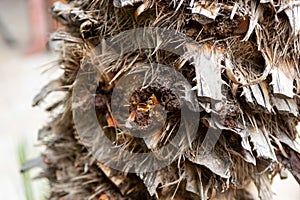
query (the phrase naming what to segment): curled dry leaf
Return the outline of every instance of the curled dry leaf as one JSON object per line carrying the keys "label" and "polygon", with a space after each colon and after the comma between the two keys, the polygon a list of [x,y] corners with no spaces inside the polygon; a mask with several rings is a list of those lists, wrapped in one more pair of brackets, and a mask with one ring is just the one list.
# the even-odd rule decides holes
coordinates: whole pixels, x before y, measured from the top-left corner
{"label": "curled dry leaf", "polygon": [[34,97],[33,101],[32,106],[37,106],[48,94],[54,91],[62,91],[67,89],[69,88],[63,87],[62,88],[63,84],[61,79],[57,79],[50,82],[50,83],[43,87],[39,93]]}
{"label": "curled dry leaf", "polygon": [[192,89],[197,91],[197,96],[202,97],[209,98],[215,100],[222,100],[223,96],[222,91],[222,86],[223,82],[221,78],[221,71],[222,67],[221,62],[224,56],[222,48],[216,48],[212,46],[208,45],[197,45],[190,43],[185,43],[187,51],[184,57],[184,62],[189,61],[195,68],[196,76],[193,81],[196,81],[196,86]]}
{"label": "curled dry leaf", "polygon": [[214,21],[218,15],[221,8],[221,5],[222,4],[213,2],[214,3],[209,4],[209,2],[205,2],[203,5],[201,2],[195,2],[191,10],[192,14],[196,14],[201,16],[196,17],[197,21],[202,24],[205,24],[210,23]]}

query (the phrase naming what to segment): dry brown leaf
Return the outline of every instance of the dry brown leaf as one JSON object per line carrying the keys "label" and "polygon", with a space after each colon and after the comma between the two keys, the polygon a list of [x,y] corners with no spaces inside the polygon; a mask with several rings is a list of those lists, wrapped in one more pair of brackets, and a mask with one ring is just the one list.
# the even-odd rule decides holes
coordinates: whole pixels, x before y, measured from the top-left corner
{"label": "dry brown leaf", "polygon": [[298,152],[300,155],[300,146],[297,142],[292,140],[284,131],[278,130],[277,129],[276,135],[280,142],[281,142],[286,145],[287,145],[296,152]]}
{"label": "dry brown leaf", "polygon": [[271,85],[273,85],[273,93],[276,95],[282,96],[282,95],[289,98],[293,98],[294,96],[294,90],[293,92],[294,87],[293,82],[294,82],[295,74],[294,67],[291,62],[284,61],[280,59],[280,60],[276,66],[277,67],[273,67],[271,71],[272,76],[272,80]]}
{"label": "dry brown leaf", "polygon": [[277,160],[274,150],[274,148],[271,144],[267,135],[261,130],[260,129],[256,130],[254,128],[250,128],[249,130],[250,134],[250,140],[253,145],[254,149],[254,152],[255,150],[257,154],[257,158],[261,158],[266,160],[270,160],[271,161],[276,162]]}
{"label": "dry brown leaf", "polygon": [[204,5],[200,2],[195,2],[191,10],[192,14],[196,14],[200,15],[200,17],[196,17],[197,21],[202,24],[205,24],[210,23],[215,20],[218,15],[221,8],[221,4],[220,3],[216,3],[214,2],[209,5]]}
{"label": "dry brown leaf", "polygon": [[201,174],[201,168],[190,163],[186,161],[185,163],[185,167],[186,171],[185,170],[186,182],[186,187],[185,185],[186,190],[195,194],[201,198],[199,199],[207,199],[207,192],[208,192],[206,188],[210,187],[208,186],[210,185],[203,185]]}
{"label": "dry brown leaf", "polygon": [[147,0],[143,2],[144,3],[140,5],[135,12],[135,19],[139,18],[137,17],[139,16],[149,8],[151,7],[151,3],[150,0]]}
{"label": "dry brown leaf", "polygon": [[296,36],[299,34],[300,28],[300,22],[299,24],[300,18],[300,1],[298,0],[285,0],[283,1],[282,1],[279,9],[278,12],[284,11],[288,17],[290,24],[291,27],[293,31],[292,32],[293,35]]}
{"label": "dry brown leaf", "polygon": [[231,164],[229,158],[225,156],[225,151],[223,153],[224,155],[220,155],[218,154],[213,150],[210,152],[205,151],[205,147],[201,146],[200,146],[198,151],[189,151],[186,155],[187,159],[193,163],[205,166],[206,167],[216,174],[223,178],[229,178],[230,176],[230,168]]}
{"label": "dry brown leaf", "polygon": [[223,82],[221,78],[221,69],[222,67],[221,62],[224,57],[223,53],[224,51],[223,49],[219,49],[209,45],[200,45],[189,43],[185,43],[187,52],[184,57],[188,59],[195,68],[196,76],[194,80],[198,84],[192,89],[197,91],[197,95],[200,97],[204,97],[216,100],[222,100],[223,96],[222,91],[222,86]]}
{"label": "dry brown leaf", "polygon": [[135,3],[144,2],[144,0],[114,0],[113,3],[114,6],[118,8],[124,7],[127,6],[133,6]]}
{"label": "dry brown leaf", "polygon": [[63,87],[62,88],[63,84],[61,79],[55,79],[50,82],[45,86],[44,86],[38,94],[34,97],[33,101],[32,106],[37,106],[42,100],[46,98],[48,94],[54,91],[62,91],[67,89],[69,88]]}
{"label": "dry brown leaf", "polygon": [[132,183],[128,182],[128,178],[124,175],[124,173],[110,168],[106,166],[99,162],[97,162],[98,167],[103,171],[103,172],[110,180],[120,191],[122,194],[123,195],[129,195],[133,190],[134,192],[134,188],[132,188],[132,185],[130,186]]}

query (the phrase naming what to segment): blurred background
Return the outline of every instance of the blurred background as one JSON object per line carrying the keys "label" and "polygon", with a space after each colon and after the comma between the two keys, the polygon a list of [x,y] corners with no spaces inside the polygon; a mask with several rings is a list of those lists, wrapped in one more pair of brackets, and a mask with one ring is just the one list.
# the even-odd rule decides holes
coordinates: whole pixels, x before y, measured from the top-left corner
{"label": "blurred background", "polygon": [[[20,169],[24,160],[37,157],[43,149],[39,144],[37,140],[37,136],[38,130],[51,118],[44,110],[43,105],[39,107],[31,107],[32,99],[45,84],[62,73],[58,68],[56,62],[58,55],[46,49],[46,42],[49,32],[62,27],[58,25],[55,21],[51,19],[50,11],[51,5],[55,0],[0,0],[0,88],[1,92],[0,105],[0,146],[1,150],[0,159],[0,199],[13,200],[39,200],[46,199],[49,190],[46,180],[40,180],[30,181],[41,172],[37,168],[25,174],[20,174]],[[290,174],[287,180],[279,181],[279,177],[276,177],[273,187],[274,199],[279,200],[289,199],[290,200],[296,200],[300,199],[300,187]]]}
{"label": "blurred background", "polygon": [[39,0],[38,5],[35,0],[0,0],[0,90],[2,91],[0,101],[0,146],[1,150],[0,159],[0,199],[13,200],[24,200],[29,198],[37,200],[45,199],[44,197],[48,195],[48,188],[45,180],[38,180],[30,183],[30,179],[39,174],[39,170],[37,169],[30,172],[24,176],[20,174],[20,166],[24,159],[29,159],[37,157],[42,149],[38,144],[37,137],[38,130],[49,120],[49,115],[45,112],[43,107],[31,107],[33,98],[44,85],[55,77],[59,76],[61,72],[55,64],[59,55],[46,50],[46,41],[48,33],[56,28],[55,23],[51,20],[49,11],[51,2],[47,0]]}

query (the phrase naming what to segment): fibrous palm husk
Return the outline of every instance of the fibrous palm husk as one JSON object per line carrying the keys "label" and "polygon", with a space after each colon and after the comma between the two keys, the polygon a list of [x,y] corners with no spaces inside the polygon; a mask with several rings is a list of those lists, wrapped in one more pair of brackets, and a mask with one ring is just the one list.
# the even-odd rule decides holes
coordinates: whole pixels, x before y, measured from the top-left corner
{"label": "fibrous palm husk", "polygon": [[[299,105],[300,83],[299,71],[300,57],[300,38],[299,34],[300,6],[299,1],[235,1],[131,0],[73,0],[67,4],[55,3],[52,9],[53,16],[66,26],[65,30],[53,33],[50,37],[50,45],[61,52],[60,66],[64,71],[63,76],[47,85],[35,99],[34,105],[38,105],[50,92],[61,90],[66,91],[65,100],[54,104],[49,111],[62,104],[63,112],[41,130],[39,135],[41,143],[47,147],[43,155],[46,165],[43,175],[49,179],[51,190],[50,199],[203,199],[273,199],[270,184],[276,174],[288,169],[300,184],[300,149],[296,141],[299,136],[295,128],[299,120]],[[126,173],[130,170],[125,166],[121,172],[111,168],[96,160],[85,147],[76,130],[72,113],[75,108],[71,98],[78,71],[83,68],[84,60],[89,59],[88,52],[105,40],[126,30],[147,27],[157,27],[167,30],[172,30],[192,38],[194,41],[180,41],[184,53],[180,56],[158,50],[148,51],[142,50],[125,54],[116,62],[112,62],[102,73],[95,97],[95,105],[100,124],[104,127],[110,126],[105,131],[116,144],[124,144],[130,151],[151,151],[159,147],[166,138],[163,131],[154,137],[142,142],[130,136],[118,128],[118,120],[110,116],[110,99],[114,84],[131,68],[142,68],[143,63],[154,61],[171,66],[182,74],[193,86],[201,112],[197,137],[187,145],[189,149],[178,152],[172,164],[156,171],[144,173]],[[199,153],[204,136],[209,128],[221,130],[221,135],[209,155]],[[135,94],[137,99],[143,95],[149,99],[154,94],[171,94],[167,90],[163,92],[154,85],[150,85],[147,89],[137,90]],[[111,49],[100,59],[116,60],[115,51]],[[206,76],[216,70],[222,78],[211,80]],[[225,99],[221,109],[214,107],[210,102]],[[222,120],[217,122],[210,116],[215,112],[222,116]],[[83,97],[76,109],[81,109],[80,105],[90,104]],[[167,125],[176,128],[176,123],[170,118]],[[130,112],[137,111],[137,104],[131,104]],[[166,107],[170,104],[158,98],[158,102]],[[258,192],[249,191],[250,186],[255,186]],[[177,112],[176,106],[171,106],[173,114]],[[218,89],[219,84],[223,86],[225,93]],[[100,147],[99,151],[104,154],[107,150]],[[120,157],[111,157],[114,162]],[[132,119],[141,124],[145,122]]]}

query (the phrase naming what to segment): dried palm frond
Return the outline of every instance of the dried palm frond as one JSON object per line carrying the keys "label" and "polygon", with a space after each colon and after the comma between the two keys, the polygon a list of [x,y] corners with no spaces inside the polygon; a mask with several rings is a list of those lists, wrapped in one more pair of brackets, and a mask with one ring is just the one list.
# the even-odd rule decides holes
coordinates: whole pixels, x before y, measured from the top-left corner
{"label": "dried palm frond", "polygon": [[[299,118],[299,102],[300,86],[299,67],[300,61],[299,13],[300,5],[298,1],[259,1],[249,0],[236,3],[231,1],[133,0],[70,0],[68,4],[54,3],[52,10],[53,16],[66,26],[65,30],[51,34],[50,44],[61,53],[60,66],[64,71],[63,76],[44,87],[34,101],[34,105],[38,105],[52,91],[62,90],[67,93],[63,104],[64,110],[39,132],[39,139],[46,149],[43,155],[46,167],[42,176],[48,177],[51,188],[51,195],[49,199],[218,199],[272,199],[271,184],[273,177],[285,169],[289,170],[300,184],[300,161],[299,134],[296,129]],[[184,128],[187,140],[179,140],[178,151],[173,157],[171,164],[157,170],[151,170],[151,161],[145,159],[142,163],[147,170],[133,173],[129,164],[124,166],[121,171],[112,168],[109,164],[127,161],[135,157],[123,157],[122,151],[134,153],[154,152],[165,145],[172,144],[182,121],[186,124]],[[166,76],[152,80],[150,74],[160,73],[158,68],[153,67],[144,78],[144,85],[130,92],[111,97],[114,89],[127,87],[131,82],[122,82],[123,77],[138,77],[138,73],[145,71],[145,64],[154,62],[165,64],[180,73],[187,80],[178,82],[165,71]],[[144,42],[154,48],[150,49],[131,42],[140,38],[125,38],[118,34],[127,30],[136,29],[143,30],[149,27],[156,27],[167,32],[171,30],[178,34],[178,38],[161,37],[154,31],[152,39],[145,37]],[[76,128],[76,116],[85,115],[91,106],[95,107],[97,119],[104,131],[104,137],[95,136],[88,131],[93,129],[90,117],[83,117],[84,126],[83,133]],[[93,80],[98,84],[88,86],[87,91],[95,91],[93,101],[84,93],[72,99],[78,85],[85,87],[76,77],[80,71],[87,72],[83,75],[89,78],[90,69],[96,72]],[[196,102],[200,116],[195,137],[188,137],[193,128],[189,123],[193,118],[180,119],[180,107],[183,101],[187,101],[187,109],[193,110]],[[149,118],[153,123],[165,121],[161,129],[155,129],[155,134],[146,138],[136,138],[131,128],[135,125],[141,126],[143,130],[147,130]],[[99,145],[92,152],[86,149],[88,139],[102,142],[105,136],[119,149],[120,155],[109,157],[112,150]],[[126,107],[130,114],[114,116],[110,108],[115,106]],[[101,155],[108,154],[108,160],[102,162],[93,156],[94,151]],[[180,91],[177,96],[166,87],[172,86]],[[129,106],[122,99],[126,95],[130,97]],[[100,50],[95,53],[94,48],[101,46]],[[161,113],[164,108],[167,112],[166,116]],[[256,187],[257,193],[249,190]],[[135,51],[126,52],[134,47]]]}

